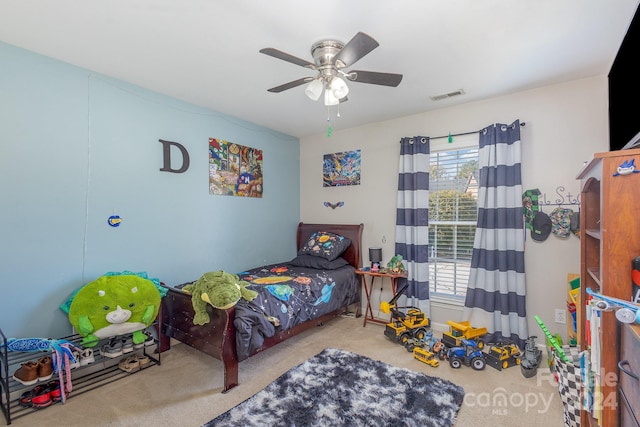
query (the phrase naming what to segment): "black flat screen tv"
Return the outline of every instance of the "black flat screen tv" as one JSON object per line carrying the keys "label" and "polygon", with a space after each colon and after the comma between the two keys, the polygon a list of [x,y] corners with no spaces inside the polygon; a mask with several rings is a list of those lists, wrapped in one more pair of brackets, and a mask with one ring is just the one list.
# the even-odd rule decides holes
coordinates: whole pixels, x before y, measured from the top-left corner
{"label": "black flat screen tv", "polygon": [[633,138],[640,133],[640,106],[636,105],[640,97],[640,73],[637,67],[636,63],[640,57],[640,6],[636,12],[615,58],[608,77],[609,101],[609,139],[610,151],[620,150]]}

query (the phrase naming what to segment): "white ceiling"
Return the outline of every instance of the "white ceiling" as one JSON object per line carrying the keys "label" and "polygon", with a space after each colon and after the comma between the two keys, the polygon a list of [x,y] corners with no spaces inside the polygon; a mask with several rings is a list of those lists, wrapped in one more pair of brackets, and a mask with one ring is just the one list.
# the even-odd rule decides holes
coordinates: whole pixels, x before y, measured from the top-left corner
{"label": "white ceiling", "polygon": [[[274,95],[266,89],[316,73],[311,70],[259,53],[260,48],[271,47],[312,62],[310,48],[314,41],[333,37],[346,43],[359,31],[366,32],[381,45],[348,69],[399,73],[405,76],[397,88],[350,82],[349,101],[340,105],[340,118],[336,118],[336,106],[331,109],[333,131],[576,79],[607,74],[640,0],[326,0],[315,2],[296,0],[0,0],[0,40],[45,55],[298,137],[327,132],[327,107],[304,96],[304,85]],[[428,97],[461,89],[467,94],[442,101],[433,101]]]}

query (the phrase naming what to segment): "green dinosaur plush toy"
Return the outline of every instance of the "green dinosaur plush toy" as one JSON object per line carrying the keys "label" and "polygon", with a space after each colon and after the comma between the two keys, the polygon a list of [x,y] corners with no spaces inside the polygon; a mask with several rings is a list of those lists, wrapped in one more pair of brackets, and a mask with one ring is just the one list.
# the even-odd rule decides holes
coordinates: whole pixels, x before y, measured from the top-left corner
{"label": "green dinosaur plush toy", "polygon": [[195,313],[193,323],[199,325],[204,325],[210,321],[210,317],[206,310],[206,303],[214,307],[220,309],[227,309],[232,307],[242,298],[251,301],[257,296],[257,292],[246,288],[251,284],[245,281],[241,281],[237,275],[225,272],[221,270],[217,271],[204,273],[197,281],[191,284],[184,286],[183,290],[192,294],[192,303]]}
{"label": "green dinosaur plush toy", "polygon": [[400,273],[405,271],[405,268],[403,262],[403,257],[399,254],[397,254],[388,262],[387,267],[392,273]]}
{"label": "green dinosaur plush toy", "polygon": [[93,347],[102,339],[115,336],[133,333],[132,339],[135,344],[144,343],[147,338],[142,331],[152,323],[157,316],[160,304],[160,294],[153,281],[134,275],[116,275],[112,276],[103,276],[83,286],[74,297],[69,309],[69,321],[83,338],[82,345],[86,347]]}

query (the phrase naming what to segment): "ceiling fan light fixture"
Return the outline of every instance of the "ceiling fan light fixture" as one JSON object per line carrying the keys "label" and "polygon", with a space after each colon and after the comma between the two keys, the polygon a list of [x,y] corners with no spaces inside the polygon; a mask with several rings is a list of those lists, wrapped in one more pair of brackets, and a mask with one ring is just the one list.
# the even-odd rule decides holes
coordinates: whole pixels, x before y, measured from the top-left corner
{"label": "ceiling fan light fixture", "polygon": [[317,101],[322,93],[323,89],[323,84],[322,79],[318,78],[311,81],[307,86],[305,90],[305,94],[313,101]]}
{"label": "ceiling fan light fixture", "polygon": [[333,92],[332,90],[325,90],[324,95],[324,104],[325,106],[329,106],[338,105],[340,101],[340,98],[336,97]]}
{"label": "ceiling fan light fixture", "polygon": [[338,99],[338,100],[343,98],[348,95],[349,89],[345,81],[340,77],[336,76],[331,79],[329,86],[330,89],[333,93],[334,97]]}

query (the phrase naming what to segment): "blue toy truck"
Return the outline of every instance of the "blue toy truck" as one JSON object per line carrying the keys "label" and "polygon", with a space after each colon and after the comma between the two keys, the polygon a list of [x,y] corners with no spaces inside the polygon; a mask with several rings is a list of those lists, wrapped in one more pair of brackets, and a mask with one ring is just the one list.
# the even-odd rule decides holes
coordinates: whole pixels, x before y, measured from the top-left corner
{"label": "blue toy truck", "polygon": [[447,358],[451,367],[457,369],[464,365],[470,366],[475,370],[482,370],[486,367],[485,355],[478,347],[478,343],[472,340],[462,339],[462,345],[460,346],[450,348],[447,352]]}

